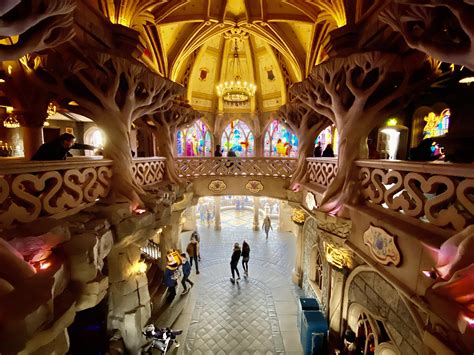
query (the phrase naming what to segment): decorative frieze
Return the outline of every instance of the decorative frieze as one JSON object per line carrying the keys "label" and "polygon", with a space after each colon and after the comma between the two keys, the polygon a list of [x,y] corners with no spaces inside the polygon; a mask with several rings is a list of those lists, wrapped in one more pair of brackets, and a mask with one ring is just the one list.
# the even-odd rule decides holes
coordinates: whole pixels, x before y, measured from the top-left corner
{"label": "decorative frieze", "polygon": [[387,265],[392,262],[396,266],[400,265],[401,258],[400,253],[395,243],[395,238],[389,234],[381,228],[371,225],[363,235],[364,244],[368,246],[371,254],[376,260],[382,264]]}

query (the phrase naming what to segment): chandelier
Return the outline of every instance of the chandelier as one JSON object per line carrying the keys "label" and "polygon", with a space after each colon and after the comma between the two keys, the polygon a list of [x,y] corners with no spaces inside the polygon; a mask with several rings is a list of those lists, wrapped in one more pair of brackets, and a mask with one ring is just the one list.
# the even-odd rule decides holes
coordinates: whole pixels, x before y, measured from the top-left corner
{"label": "chandelier", "polygon": [[20,124],[17,119],[16,115],[12,114],[11,114],[4,120],[3,125],[4,127],[9,128],[16,128],[20,127]]}
{"label": "chandelier", "polygon": [[230,65],[231,72],[233,76],[234,80],[229,82],[219,83],[216,87],[218,96],[223,98],[224,102],[228,104],[237,106],[242,105],[248,101],[255,95],[256,89],[256,85],[250,82],[242,81],[241,68],[240,62],[238,54],[238,48],[237,37],[235,40],[235,46],[233,52],[233,59]]}

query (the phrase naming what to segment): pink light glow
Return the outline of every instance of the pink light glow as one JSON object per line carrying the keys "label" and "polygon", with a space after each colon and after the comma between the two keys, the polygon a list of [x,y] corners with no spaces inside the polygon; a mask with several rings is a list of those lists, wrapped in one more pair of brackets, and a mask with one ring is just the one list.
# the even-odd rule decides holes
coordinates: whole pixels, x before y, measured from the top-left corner
{"label": "pink light glow", "polygon": [[474,319],[466,315],[463,315],[462,318],[468,323],[470,327],[474,327]]}
{"label": "pink light glow", "polygon": [[134,210],[135,213],[139,215],[140,215],[146,212],[146,209],[140,209],[138,208]]}
{"label": "pink light glow", "polygon": [[429,278],[436,279],[436,275],[437,276],[435,272],[431,270],[423,270],[422,272],[424,276],[428,277]]}

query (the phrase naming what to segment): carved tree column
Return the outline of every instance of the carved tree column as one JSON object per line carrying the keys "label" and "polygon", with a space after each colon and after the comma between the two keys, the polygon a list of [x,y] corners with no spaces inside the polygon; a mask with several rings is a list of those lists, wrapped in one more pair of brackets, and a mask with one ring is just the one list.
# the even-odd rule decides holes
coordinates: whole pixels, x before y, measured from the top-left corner
{"label": "carved tree column", "polygon": [[216,231],[220,231],[222,229],[221,226],[221,214],[220,216],[221,208],[221,196],[216,196],[214,197],[215,203],[215,227],[214,227]]}
{"label": "carved tree column", "polygon": [[39,148],[44,142],[43,131],[43,126],[22,126],[23,141],[24,155],[25,159],[30,160]]}
{"label": "carved tree column", "polygon": [[358,172],[354,164],[355,160],[366,158],[368,154],[366,139],[371,130],[395,111],[399,109],[412,97],[414,92],[429,84],[437,73],[436,64],[424,55],[417,53],[400,54],[375,52],[353,54],[345,58],[334,58],[314,67],[310,77],[292,87],[291,94],[317,112],[334,122],[339,132],[339,161],[338,174],[326,191],[320,209],[326,212],[342,213],[345,203],[353,204],[358,202],[360,194],[358,179]]}
{"label": "carved tree column", "polygon": [[260,197],[256,196],[253,197],[254,207],[254,211],[253,226],[253,230],[255,231],[259,231],[260,229],[259,213],[260,207]]}

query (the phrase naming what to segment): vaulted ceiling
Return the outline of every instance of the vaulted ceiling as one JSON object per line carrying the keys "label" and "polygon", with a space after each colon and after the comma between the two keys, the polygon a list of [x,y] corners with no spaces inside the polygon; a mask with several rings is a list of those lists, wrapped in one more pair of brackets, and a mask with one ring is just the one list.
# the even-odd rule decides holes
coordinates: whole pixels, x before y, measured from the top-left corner
{"label": "vaulted ceiling", "polygon": [[[346,24],[348,6],[344,4],[344,0],[134,0],[98,0],[97,6],[111,21],[138,30],[140,35],[143,51],[140,59],[156,72],[188,87],[188,98],[195,108],[206,111],[214,111],[219,108],[214,86],[229,75],[225,70],[234,38],[239,40],[239,56],[249,81],[256,82],[258,103],[250,103],[247,109],[268,111],[276,109],[285,102],[287,86],[306,77],[313,66],[325,60],[329,38],[328,34],[333,30]],[[351,17],[360,16],[372,0],[351,1]]]}

